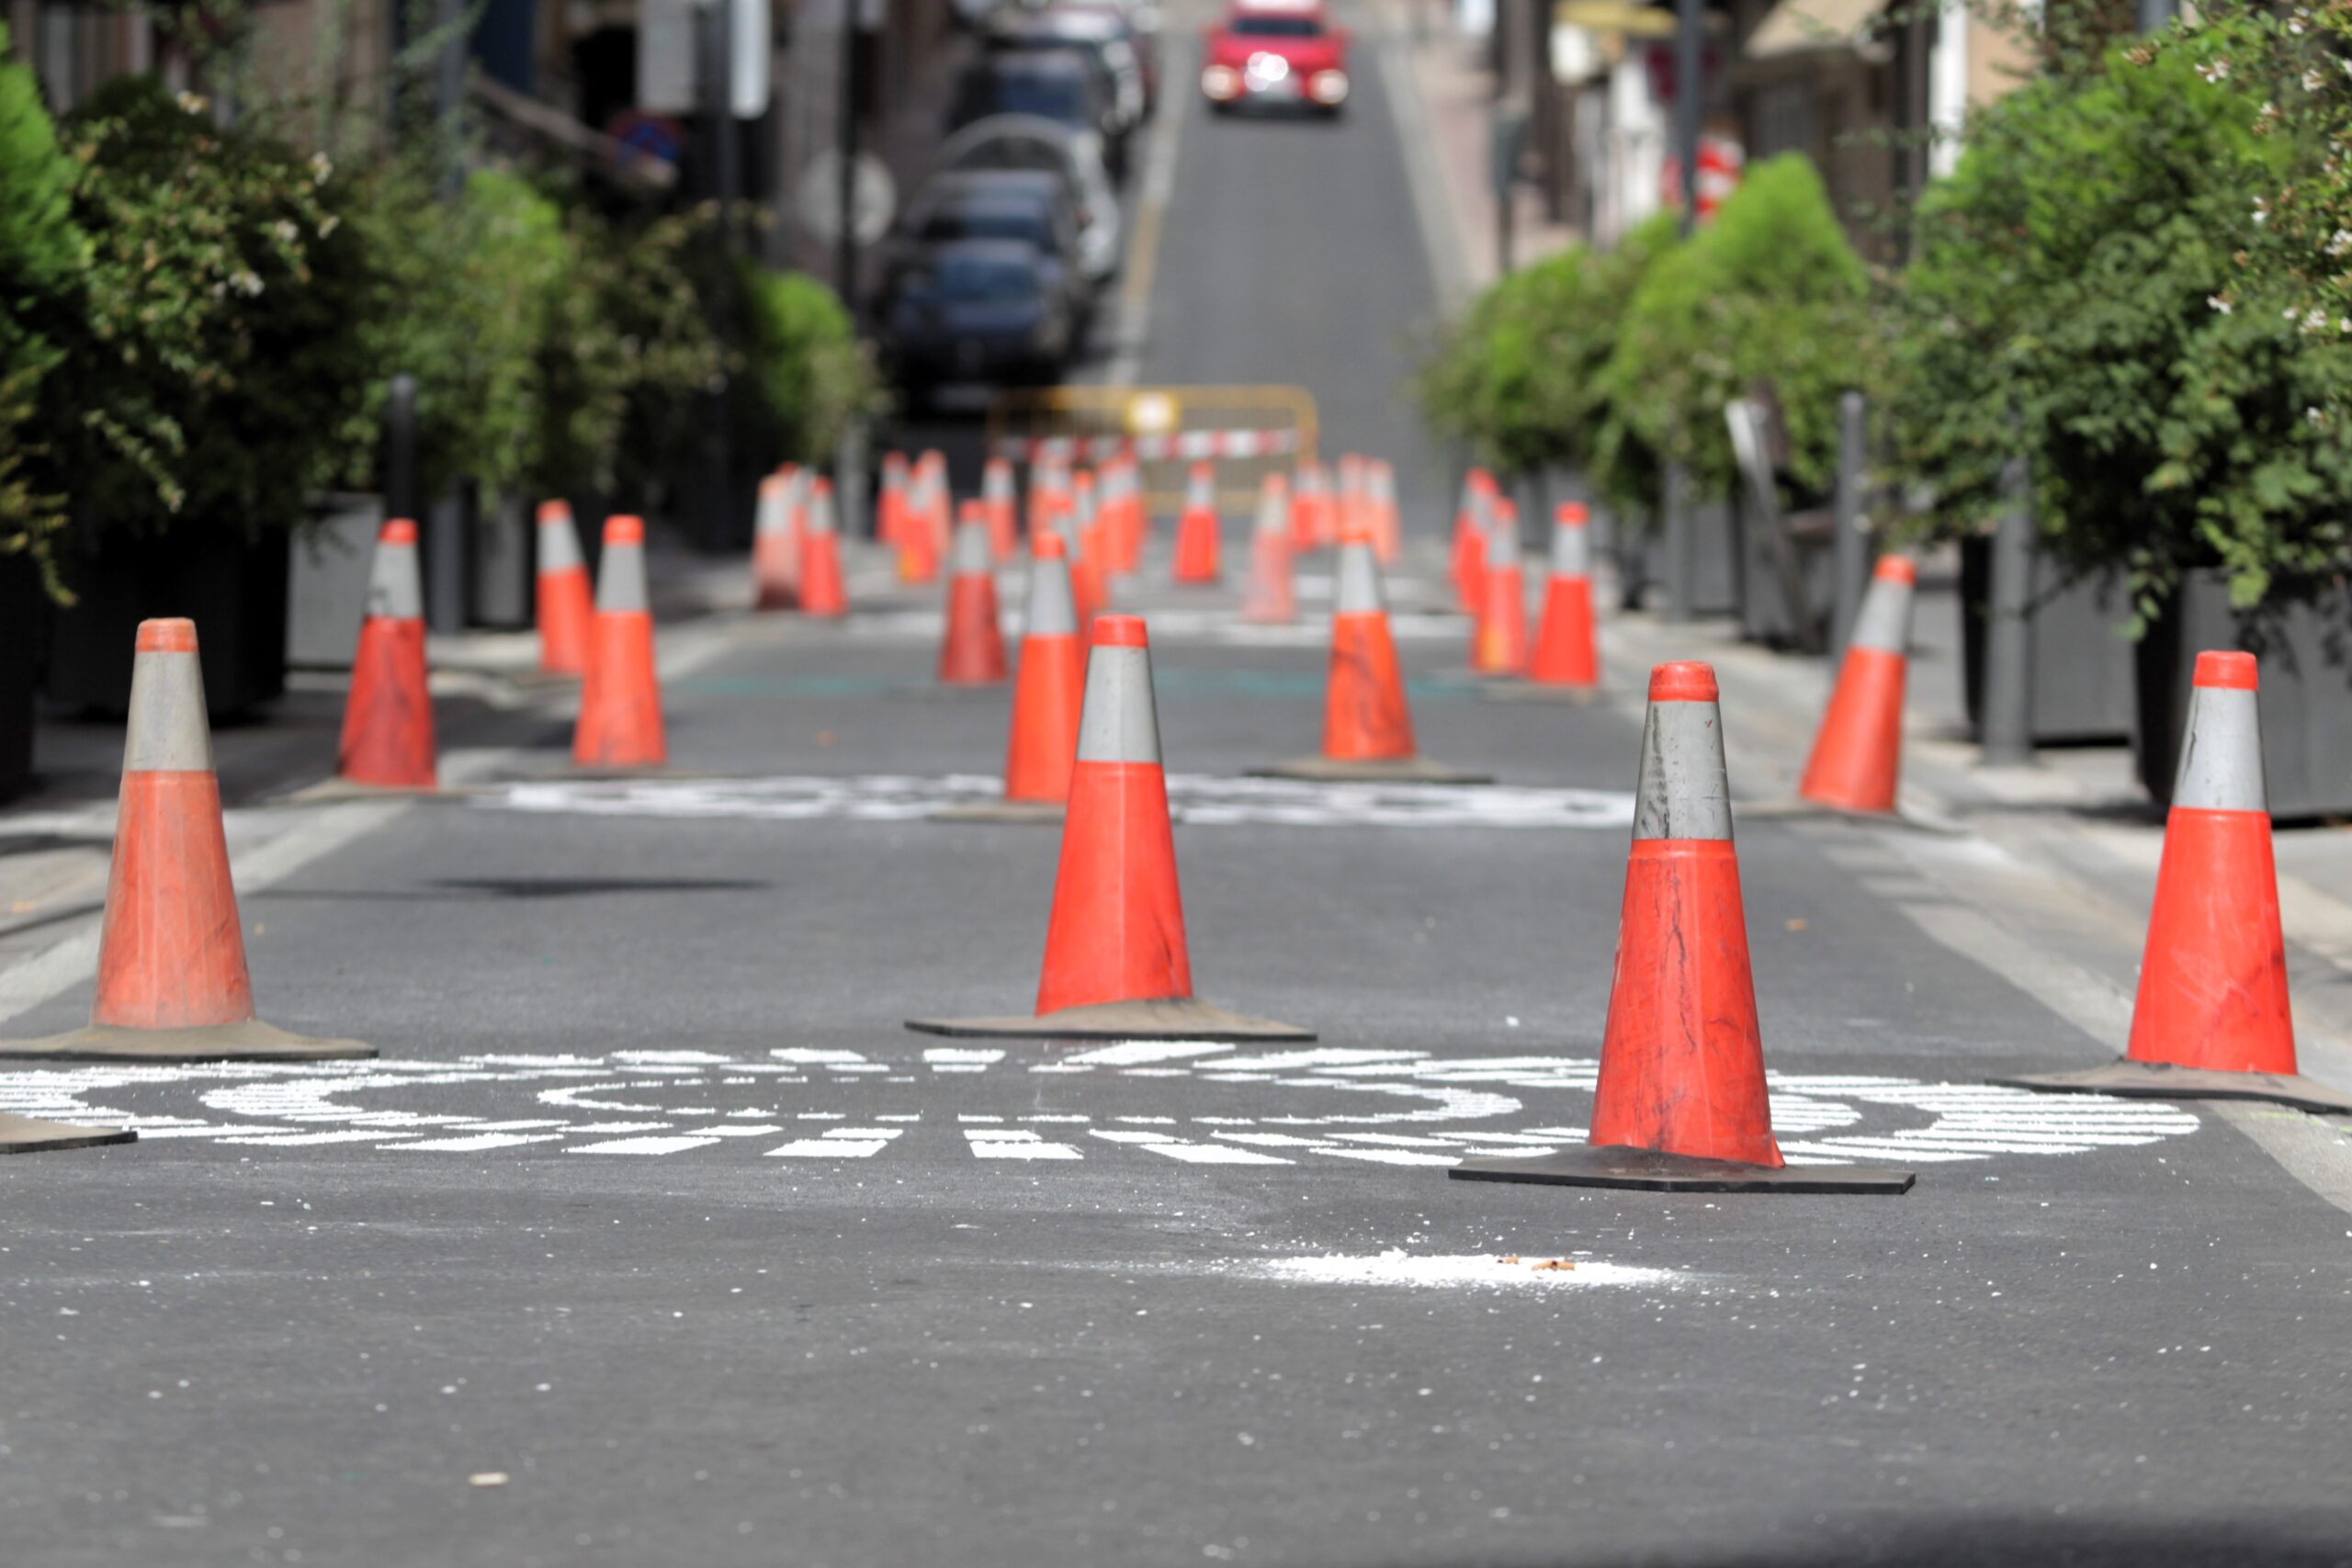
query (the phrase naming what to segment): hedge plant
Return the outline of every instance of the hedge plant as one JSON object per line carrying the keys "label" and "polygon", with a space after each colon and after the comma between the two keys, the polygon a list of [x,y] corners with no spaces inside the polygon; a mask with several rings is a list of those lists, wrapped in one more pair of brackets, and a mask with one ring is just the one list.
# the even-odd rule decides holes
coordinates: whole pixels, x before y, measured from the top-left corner
{"label": "hedge plant", "polygon": [[1878,352],[1866,269],[1846,237],[1816,170],[1804,157],[1791,152],[1750,164],[1739,185],[1687,244],[1669,250],[1650,268],[1632,299],[1611,357],[1601,374],[1601,393],[1625,426],[1620,440],[1636,441],[1660,459],[1686,465],[1699,497],[1730,496],[1737,477],[1723,412],[1725,403],[1766,384],[1778,400],[1789,445],[1788,476],[1800,492],[1823,493],[1835,478],[1838,395],[1870,380]]}
{"label": "hedge plant", "polygon": [[[35,418],[42,381],[62,353],[41,331],[75,295],[89,247],[72,216],[73,166],[62,150],[31,70],[17,61],[0,58],[0,556],[28,554],[42,571],[51,592],[62,594],[51,554],[55,536],[65,524],[64,498],[35,472],[42,451]],[[8,48],[8,29],[0,22],[0,57]]]}
{"label": "hedge plant", "polygon": [[2029,461],[2047,549],[2068,570],[2124,571],[2144,615],[2191,569],[2220,567],[2240,607],[2299,589],[2343,566],[2352,510],[2352,452],[2338,417],[2352,374],[2346,333],[2306,331],[2307,303],[2242,272],[2235,259],[2261,229],[2256,203],[2291,155],[2284,141],[2259,133],[2263,87],[2214,64],[2233,45],[2230,28],[2209,28],[2157,51],[2112,52],[2089,72],[2049,73],[1976,115],[1959,166],[1919,204],[1917,256],[1903,284],[1895,398],[1904,468],[1934,489],[1937,523],[1950,530],[1979,524],[1995,503],[1994,477],[2007,457]]}
{"label": "hedge plant", "polygon": [[69,496],[76,519],[147,532],[191,524],[245,535],[301,521],[309,494],[326,486],[345,458],[341,445],[365,389],[357,377],[361,321],[353,308],[366,256],[336,211],[334,169],[249,123],[220,128],[202,99],[169,94],[153,77],[120,78],[100,89],[63,126],[72,219],[88,241],[73,284],[31,311],[32,328],[58,349],[31,423],[35,483]]}
{"label": "hedge plant", "polygon": [[1674,243],[1673,217],[1661,213],[1636,228],[1612,251],[1577,244],[1507,276],[1487,289],[1443,333],[1419,370],[1415,389],[1432,432],[1467,444],[1480,462],[1506,475],[1555,467],[1594,468],[1611,413],[1598,379],[1613,351],[1624,309],[1653,262]]}

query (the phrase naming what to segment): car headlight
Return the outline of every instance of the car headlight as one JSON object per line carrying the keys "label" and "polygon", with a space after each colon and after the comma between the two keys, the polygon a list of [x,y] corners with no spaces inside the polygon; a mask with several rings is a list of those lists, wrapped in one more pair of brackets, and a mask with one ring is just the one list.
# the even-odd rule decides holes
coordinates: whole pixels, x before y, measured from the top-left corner
{"label": "car headlight", "polygon": [[1328,106],[1335,106],[1344,101],[1348,95],[1350,85],[1346,73],[1337,70],[1328,70],[1315,73],[1309,79],[1307,85],[1308,94],[1317,103]]}
{"label": "car headlight", "polygon": [[1202,88],[1206,96],[1218,100],[1228,99],[1238,96],[1241,87],[1241,74],[1230,66],[1213,64],[1204,69],[1202,75]]}

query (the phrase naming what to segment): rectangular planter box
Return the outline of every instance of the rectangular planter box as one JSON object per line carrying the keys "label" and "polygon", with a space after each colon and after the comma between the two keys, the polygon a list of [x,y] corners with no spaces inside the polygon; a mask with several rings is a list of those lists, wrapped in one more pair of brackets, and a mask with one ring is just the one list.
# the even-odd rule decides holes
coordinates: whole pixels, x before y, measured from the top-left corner
{"label": "rectangular planter box", "polygon": [[374,543],[384,515],[384,499],[378,495],[348,494],[322,498],[317,525],[289,540],[289,588],[288,658],[292,667],[307,669],[346,669],[351,665],[365,610]]}
{"label": "rectangular planter box", "polygon": [[[2056,570],[2037,557],[2032,589],[2031,739],[2038,743],[2116,743],[2132,734],[2135,680],[2133,646],[2122,633],[2130,613],[2120,575],[2081,580],[2051,592]],[[1964,701],[1969,726],[1980,728],[1985,649],[1986,607],[1990,599],[1992,540],[1971,536],[1961,543],[1961,588]]]}
{"label": "rectangular planter box", "polygon": [[[1693,608],[1698,615],[1712,616],[1736,615],[1741,607],[1741,561],[1735,512],[1728,502],[1705,502],[1693,504],[1692,514],[1697,568]],[[1666,540],[1662,520],[1653,518],[1638,537],[1653,607],[1663,605],[1667,578]]]}
{"label": "rectangular planter box", "polygon": [[2141,780],[2156,802],[2168,806],[2179,761],[2196,656],[2206,649],[2241,649],[2256,653],[2260,660],[2259,708],[2268,801],[2273,818],[2290,820],[2352,813],[2352,595],[2339,587],[2312,603],[2294,605],[2257,620],[2231,611],[2223,575],[2211,571],[2191,574],[2138,648],[2135,750]]}
{"label": "rectangular planter box", "polygon": [[51,701],[75,711],[118,717],[127,711],[138,623],[148,618],[186,615],[197,622],[207,705],[214,720],[243,716],[283,693],[287,660],[288,554],[285,536],[272,532],[249,542],[231,529],[184,521],[173,533],[143,538],[118,530],[83,530],[60,564],[79,602],[52,615],[45,689]]}
{"label": "rectangular planter box", "polygon": [[31,783],[38,685],[37,657],[43,593],[39,575],[31,562],[21,556],[0,557],[0,800],[7,799],[28,788]]}

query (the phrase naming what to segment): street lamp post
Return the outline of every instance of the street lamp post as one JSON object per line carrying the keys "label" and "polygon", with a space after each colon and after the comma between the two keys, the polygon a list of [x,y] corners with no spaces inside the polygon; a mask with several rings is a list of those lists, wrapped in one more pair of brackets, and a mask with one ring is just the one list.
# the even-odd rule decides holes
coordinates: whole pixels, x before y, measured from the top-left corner
{"label": "street lamp post", "polygon": [[[732,23],[729,0],[703,0],[696,16],[697,63],[708,186],[718,208],[722,265],[732,268],[738,260],[741,169],[730,100]],[[731,416],[731,390],[723,358],[709,393],[707,495],[700,510],[703,543],[719,548],[734,543],[735,505]],[[724,283],[713,292],[711,307],[713,333],[724,352],[736,339],[730,288]]]}
{"label": "street lamp post", "polygon": [[[1680,188],[1679,233],[1686,241],[1693,231],[1697,217],[1699,150],[1703,69],[1704,0],[1677,0],[1677,28],[1675,42],[1675,146]],[[1697,551],[1689,473],[1678,463],[1668,463],[1664,476],[1663,513],[1666,590],[1665,620],[1671,624],[1687,623],[1695,615]]]}
{"label": "street lamp post", "polygon": [[[856,227],[856,172],[859,151],[857,85],[857,35],[861,0],[841,0],[841,35],[839,42],[837,100],[836,283],[838,295],[854,334],[864,321],[859,285],[859,243]],[[847,423],[835,450],[834,475],[839,527],[851,538],[862,536],[866,513],[866,433],[864,421],[854,418]]]}

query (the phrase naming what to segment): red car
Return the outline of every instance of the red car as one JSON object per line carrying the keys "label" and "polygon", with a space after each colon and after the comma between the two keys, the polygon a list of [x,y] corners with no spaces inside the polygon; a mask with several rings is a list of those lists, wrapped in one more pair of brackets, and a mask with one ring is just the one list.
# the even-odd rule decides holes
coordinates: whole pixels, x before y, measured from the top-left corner
{"label": "red car", "polygon": [[1324,0],[1234,0],[1208,37],[1201,86],[1212,107],[1220,113],[1241,107],[1300,108],[1336,116],[1350,95],[1346,31],[1330,26]]}

